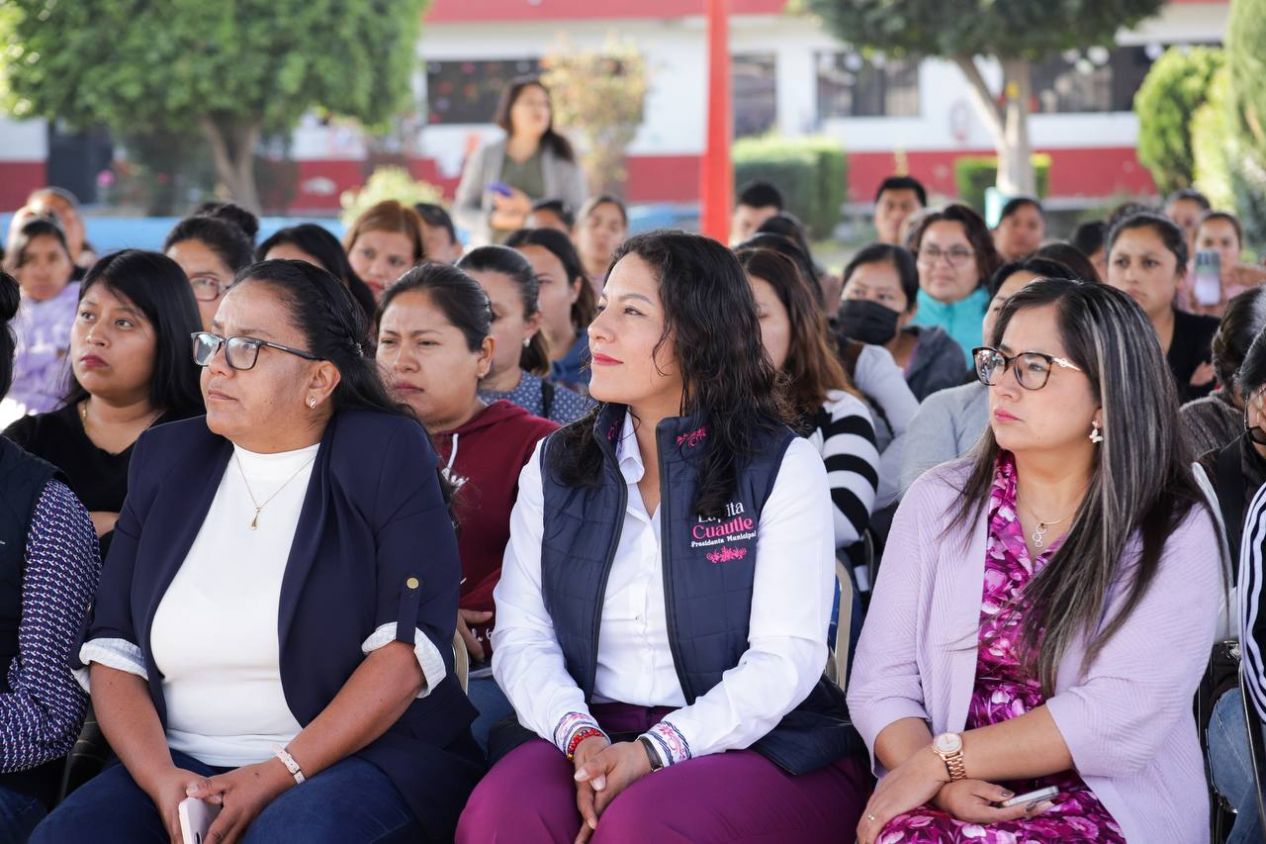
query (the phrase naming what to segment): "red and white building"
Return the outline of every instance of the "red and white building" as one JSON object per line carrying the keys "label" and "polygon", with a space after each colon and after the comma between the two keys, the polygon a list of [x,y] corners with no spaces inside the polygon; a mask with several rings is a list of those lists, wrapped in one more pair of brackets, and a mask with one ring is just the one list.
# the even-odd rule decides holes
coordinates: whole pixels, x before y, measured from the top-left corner
{"label": "red and white building", "polygon": [[[422,64],[417,77],[419,128],[398,151],[416,176],[438,183],[451,193],[470,148],[498,131],[489,124],[502,81],[535,70],[537,61],[563,40],[577,48],[598,47],[612,37],[635,43],[645,57],[650,77],[644,122],[630,151],[627,194],[631,201],[695,201],[705,132],[707,72],[703,0],[433,0],[417,50]],[[971,105],[965,81],[958,69],[948,62],[868,59],[833,37],[812,17],[783,14],[786,0],[731,0],[731,43],[736,133],[753,134],[773,130],[786,135],[825,134],[840,138],[849,154],[849,199],[867,202],[880,178],[902,169],[924,180],[934,194],[954,196],[953,159],[966,154],[991,154],[990,139]],[[1131,110],[1133,96],[1152,61],[1167,45],[1221,44],[1229,12],[1227,0],[1172,0],[1160,15],[1118,35],[1116,48],[1076,51],[1053,57],[1036,69],[1031,133],[1037,150],[1052,155],[1050,196],[1073,201],[1153,192],[1151,177],[1134,156],[1138,122]],[[295,131],[289,153],[299,166],[293,211],[334,211],[341,191],[364,181],[373,152],[356,129],[309,119]],[[0,210],[13,208],[30,188],[46,180],[47,133],[41,121],[18,124],[0,119]],[[996,83],[996,68],[986,68],[986,76]]]}

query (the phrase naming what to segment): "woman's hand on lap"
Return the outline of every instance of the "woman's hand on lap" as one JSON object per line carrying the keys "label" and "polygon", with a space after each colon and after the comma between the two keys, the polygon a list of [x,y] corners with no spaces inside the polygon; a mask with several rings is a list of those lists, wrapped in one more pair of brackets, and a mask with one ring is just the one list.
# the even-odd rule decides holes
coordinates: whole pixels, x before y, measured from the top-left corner
{"label": "woman's hand on lap", "polygon": [[160,816],[173,844],[184,844],[180,825],[178,806],[188,795],[189,788],[206,779],[196,773],[170,765],[168,770],[153,780],[145,790],[159,811]]}
{"label": "woman's hand on lap", "polygon": [[961,821],[985,825],[1039,815],[1049,804],[1042,800],[1007,808],[1001,808],[995,805],[1012,798],[1014,794],[1001,786],[979,780],[965,779],[943,785],[933,801],[935,807]]}
{"label": "woman's hand on lap", "polygon": [[857,831],[858,844],[874,844],[885,826],[891,819],[927,803],[933,799],[948,781],[948,772],[945,765],[929,746],[915,753],[905,762],[889,772],[878,784],[865,809]]}
{"label": "woman's hand on lap", "polygon": [[242,838],[253,820],[277,797],[295,784],[293,777],[279,760],[271,759],[265,762],[242,767],[224,774],[208,778],[196,778],[196,782],[189,788],[186,796],[221,805],[222,809],[209,829],[206,840],[215,844],[232,844]]}
{"label": "woman's hand on lap", "polygon": [[[592,821],[586,820],[577,839],[577,844],[585,844],[605,809],[622,791],[642,777],[651,772],[650,761],[642,744],[636,741],[613,744],[603,749],[590,760],[577,766],[576,779],[580,786],[590,786],[593,796]],[[587,817],[582,809],[582,818]]]}

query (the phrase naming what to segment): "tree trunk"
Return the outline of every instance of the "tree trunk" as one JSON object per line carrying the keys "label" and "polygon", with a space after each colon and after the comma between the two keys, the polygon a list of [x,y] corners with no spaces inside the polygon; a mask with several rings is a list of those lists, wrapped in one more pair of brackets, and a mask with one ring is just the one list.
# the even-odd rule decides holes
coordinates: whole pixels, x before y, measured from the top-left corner
{"label": "tree trunk", "polygon": [[999,163],[997,187],[1004,196],[1035,195],[1036,191],[1028,122],[1029,104],[1032,94],[1030,61],[1026,59],[1007,59],[1002,62],[1004,74],[1004,143],[999,149]]}
{"label": "tree trunk", "polygon": [[210,144],[217,175],[234,202],[257,214],[262,211],[254,170],[254,150],[259,137],[259,127],[257,123],[236,124],[218,120],[208,115],[201,119],[202,128]]}
{"label": "tree trunk", "polygon": [[1004,78],[1003,105],[999,104],[990,90],[973,57],[968,55],[959,55],[952,58],[968,81],[973,103],[993,142],[999,161],[996,186],[1005,196],[1032,195],[1035,191],[1028,126],[1028,103],[1031,96],[1031,64],[1026,59],[1007,59],[1002,62]]}

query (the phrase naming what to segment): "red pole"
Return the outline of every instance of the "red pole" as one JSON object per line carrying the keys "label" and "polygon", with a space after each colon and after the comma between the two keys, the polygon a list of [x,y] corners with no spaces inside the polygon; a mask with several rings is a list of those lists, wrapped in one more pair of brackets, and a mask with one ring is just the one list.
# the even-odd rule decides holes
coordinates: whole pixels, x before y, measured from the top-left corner
{"label": "red pole", "polygon": [[708,55],[709,69],[708,92],[708,118],[705,149],[701,169],[701,233],[724,243],[728,241],[733,188],[730,148],[732,125],[731,109],[730,60],[728,45],[728,0],[705,0],[708,19]]}

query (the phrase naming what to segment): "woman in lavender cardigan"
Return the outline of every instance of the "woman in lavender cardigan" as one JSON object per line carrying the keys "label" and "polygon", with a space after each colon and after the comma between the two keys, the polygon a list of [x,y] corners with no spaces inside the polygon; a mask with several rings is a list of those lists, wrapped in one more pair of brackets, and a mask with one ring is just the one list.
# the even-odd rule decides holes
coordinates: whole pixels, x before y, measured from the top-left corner
{"label": "woman in lavender cardigan", "polygon": [[[881,779],[858,827],[859,842],[1132,842],[1188,844],[1208,841],[1208,802],[1191,701],[1212,645],[1223,586],[1215,527],[1191,476],[1176,427],[1177,400],[1164,358],[1144,315],[1124,294],[1105,286],[1044,279],[1013,296],[998,317],[992,347],[975,350],[976,373],[990,388],[990,431],[973,457],[932,470],[910,488],[895,519],[848,691],[849,708]],[[1056,795],[1003,809],[998,803],[1046,786]]]}

